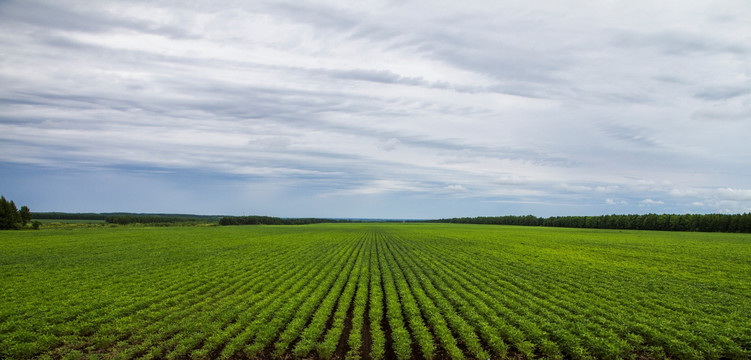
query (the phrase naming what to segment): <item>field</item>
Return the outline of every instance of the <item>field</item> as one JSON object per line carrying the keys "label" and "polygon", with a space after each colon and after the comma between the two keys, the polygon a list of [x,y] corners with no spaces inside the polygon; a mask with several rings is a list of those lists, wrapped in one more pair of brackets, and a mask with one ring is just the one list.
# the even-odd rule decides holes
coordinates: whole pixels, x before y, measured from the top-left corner
{"label": "field", "polygon": [[749,359],[751,347],[751,236],[736,234],[648,232],[444,224],[321,224],[300,226],[152,227],[103,227],[1,232],[0,246],[0,358],[203,359],[274,358],[427,359],[496,358],[605,359]]}

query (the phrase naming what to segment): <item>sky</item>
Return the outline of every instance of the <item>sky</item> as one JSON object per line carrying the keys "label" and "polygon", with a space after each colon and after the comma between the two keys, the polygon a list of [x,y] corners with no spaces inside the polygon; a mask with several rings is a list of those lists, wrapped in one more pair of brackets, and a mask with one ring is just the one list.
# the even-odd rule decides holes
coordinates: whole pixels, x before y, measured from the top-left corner
{"label": "sky", "polygon": [[748,0],[688,1],[365,1],[8,1],[0,1],[0,194],[34,211],[179,213],[297,217],[428,218],[530,214],[544,216],[651,213],[739,213],[751,211],[751,7]]}

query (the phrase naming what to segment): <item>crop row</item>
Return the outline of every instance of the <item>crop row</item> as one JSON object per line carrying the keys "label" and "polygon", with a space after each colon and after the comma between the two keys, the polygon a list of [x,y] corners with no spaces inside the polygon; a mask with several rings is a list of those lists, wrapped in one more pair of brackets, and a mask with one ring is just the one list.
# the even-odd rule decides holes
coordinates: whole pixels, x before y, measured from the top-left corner
{"label": "crop row", "polygon": [[[11,243],[0,257],[0,266],[7,276],[1,285],[0,358],[211,359],[278,358],[351,359],[553,359],[745,359],[751,356],[751,300],[743,273],[750,266],[742,255],[721,261],[727,247],[743,254],[746,244],[732,241],[709,246],[704,242],[683,240],[684,252],[670,237],[653,244],[640,237],[599,239],[612,234],[578,232],[569,238],[564,230],[490,230],[486,227],[458,225],[417,225],[330,224],[301,227],[242,227],[203,229],[182,228],[122,230],[104,233],[88,230],[74,235],[51,233],[33,257],[25,243]],[[706,274],[707,270],[721,276],[715,283]],[[714,266],[701,262],[701,258],[715,258]]]}

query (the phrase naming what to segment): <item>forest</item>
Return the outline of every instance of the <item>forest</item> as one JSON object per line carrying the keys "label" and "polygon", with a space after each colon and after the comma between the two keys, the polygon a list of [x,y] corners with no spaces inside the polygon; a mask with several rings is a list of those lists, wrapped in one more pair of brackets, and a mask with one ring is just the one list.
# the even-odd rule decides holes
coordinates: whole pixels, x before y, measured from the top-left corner
{"label": "forest", "polygon": [[523,216],[469,217],[433,220],[433,222],[478,224],[536,226],[605,229],[642,230],[677,231],[750,233],[751,233],[751,213],[735,214],[651,214],[608,215],[594,216],[560,216],[544,218],[531,215]]}

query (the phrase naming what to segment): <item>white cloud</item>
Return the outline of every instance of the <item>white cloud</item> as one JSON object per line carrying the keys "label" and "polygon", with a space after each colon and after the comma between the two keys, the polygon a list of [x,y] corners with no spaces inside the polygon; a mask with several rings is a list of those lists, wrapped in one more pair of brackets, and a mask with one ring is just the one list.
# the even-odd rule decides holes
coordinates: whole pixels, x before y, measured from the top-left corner
{"label": "white cloud", "polygon": [[[597,211],[603,202],[637,212],[640,206],[666,205],[659,198],[686,206],[701,202],[708,210],[749,209],[750,190],[742,188],[747,176],[739,169],[751,161],[746,138],[751,131],[751,122],[742,121],[751,112],[747,61],[750,8],[744,1],[728,1],[722,7],[707,3],[663,2],[646,4],[590,3],[572,8],[559,2],[447,3],[439,7],[429,2],[398,3],[376,1],[360,4],[319,2],[293,3],[266,2],[197,4],[65,1],[7,1],[0,4],[0,103],[0,163],[93,171],[100,169],[143,168],[164,173],[197,172],[219,178],[241,176],[259,183],[273,182],[287,187],[275,201],[294,205],[298,201],[291,193],[387,196],[407,192],[466,199],[481,203],[528,204],[495,211],[550,211],[544,204],[561,203],[560,212]],[[431,213],[435,204],[414,202],[407,205]],[[670,25],[690,23],[691,30]]]}
{"label": "white cloud", "polygon": [[591,187],[582,185],[570,185],[566,183],[562,183],[557,186],[557,188],[564,191],[575,192],[590,192],[593,190]]}
{"label": "white cloud", "polygon": [[273,136],[271,137],[267,137],[254,139],[249,141],[249,144],[263,148],[262,149],[274,151],[273,150],[287,149],[292,144],[292,140],[289,137]]}
{"label": "white cloud", "polygon": [[346,190],[336,191],[327,195],[373,195],[397,192],[424,192],[428,190],[421,185],[403,181],[395,180],[387,180],[374,180],[366,182],[366,183],[351,189]]}
{"label": "white cloud", "polygon": [[392,137],[392,138],[382,142],[379,146],[380,149],[386,151],[391,151],[397,148],[401,143],[397,138]]}
{"label": "white cloud", "polygon": [[447,190],[455,192],[466,192],[467,190],[467,188],[462,185],[457,184],[453,184],[445,187]]}
{"label": "white cloud", "polygon": [[503,185],[517,186],[522,185],[528,184],[530,183],[529,179],[527,179],[521,176],[515,175],[510,175],[506,176],[502,176],[498,178],[495,182],[496,184]]}
{"label": "white cloud", "polygon": [[670,190],[669,194],[672,196],[679,197],[694,197],[699,196],[701,192],[699,190],[693,189],[683,189],[675,188],[671,190]]}
{"label": "white cloud", "polygon": [[620,190],[621,190],[621,186],[617,185],[609,185],[607,186],[599,186],[595,187],[595,191],[599,193],[609,193],[616,192]]}
{"label": "white cloud", "polygon": [[743,189],[725,188],[717,190],[717,194],[723,199],[727,200],[742,201],[751,201],[751,189]]}
{"label": "white cloud", "polygon": [[624,205],[628,203],[624,200],[617,200],[610,198],[608,198],[604,201],[609,205]]}

